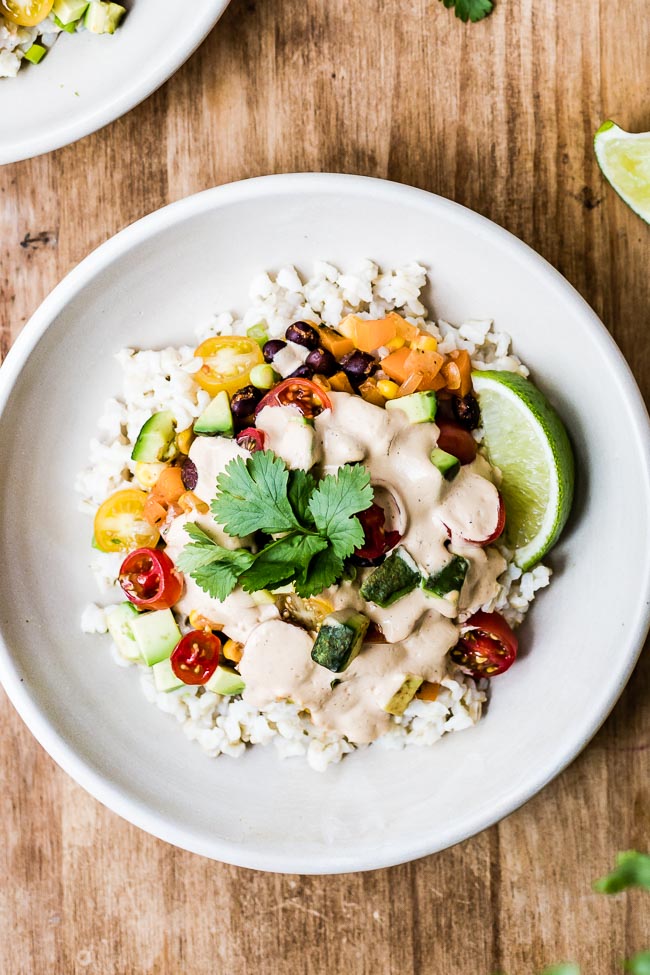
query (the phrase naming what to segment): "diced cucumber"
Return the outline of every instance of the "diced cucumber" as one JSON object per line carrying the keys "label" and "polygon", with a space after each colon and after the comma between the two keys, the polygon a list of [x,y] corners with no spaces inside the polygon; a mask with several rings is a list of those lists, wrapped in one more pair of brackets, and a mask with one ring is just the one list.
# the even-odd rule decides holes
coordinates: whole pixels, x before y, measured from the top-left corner
{"label": "diced cucumber", "polygon": [[133,662],[141,661],[141,654],[132,629],[132,623],[140,614],[134,605],[128,601],[113,607],[109,607],[106,612],[108,630],[119,652],[124,658]]}
{"label": "diced cucumber", "polygon": [[206,690],[225,696],[234,696],[242,693],[245,688],[245,682],[238,672],[232,668],[224,665],[219,665],[212,676],[205,685]]}
{"label": "diced cucumber", "polygon": [[193,428],[195,433],[206,435],[219,435],[230,437],[234,436],[234,424],[227,391],[223,390],[218,393],[195,422]]}
{"label": "diced cucumber", "polygon": [[440,448],[435,447],[432,451],[430,457],[431,461],[444,477],[449,481],[453,480],[460,470],[460,462],[456,457]]}
{"label": "diced cucumber", "polygon": [[453,555],[451,561],[440,570],[422,581],[422,587],[426,593],[438,597],[450,599],[457,602],[460,592],[469,568],[469,561],[461,556]]}
{"label": "diced cucumber", "polygon": [[83,16],[87,9],[88,5],[88,0],[54,0],[52,8],[52,12],[64,27],[79,20]]}
{"label": "diced cucumber", "polygon": [[186,686],[173,672],[170,658],[166,658],[154,664],[152,669],[153,673],[155,688],[160,692],[168,692]]}
{"label": "diced cucumber", "polygon": [[261,349],[265,345],[269,338],[268,332],[265,323],[258,323],[248,328],[247,332],[247,336],[257,342]]}
{"label": "diced cucumber", "polygon": [[181,638],[181,634],[174,617],[170,609],[167,609],[140,614],[131,625],[133,633],[143,659],[148,666],[152,666],[162,660],[170,657]]}
{"label": "diced cucumber", "polygon": [[406,413],[411,423],[431,422],[435,419],[437,408],[437,397],[433,390],[415,392],[415,393],[387,401],[386,406],[387,410],[399,409]]}
{"label": "diced cucumber", "polygon": [[43,58],[47,52],[47,49],[41,45],[34,43],[24,53],[24,58],[28,61],[34,64],[38,64]]}
{"label": "diced cucumber", "polygon": [[76,33],[76,27],[79,21],[74,21],[67,24],[63,24],[61,20],[54,14],[53,19],[56,25],[62,30],[69,33]]}
{"label": "diced cucumber", "polygon": [[412,675],[407,675],[400,687],[383,706],[383,710],[390,714],[397,716],[401,716],[416,693],[423,682],[423,678]]}
{"label": "diced cucumber", "polygon": [[421,574],[415,562],[404,548],[398,547],[389,555],[383,563],[374,570],[361,586],[360,593],[365,600],[370,601],[383,608],[390,606],[399,599],[411,592],[421,582]]}
{"label": "diced cucumber", "polygon": [[106,0],[91,0],[86,10],[84,17],[84,25],[87,30],[96,34],[113,34],[126,12],[125,7],[113,2],[106,2]]}
{"label": "diced cucumber", "polygon": [[161,411],[153,414],[143,425],[139,433],[130,458],[135,461],[145,463],[166,462],[173,459],[177,452],[175,440],[176,428],[176,422],[173,414],[169,411]]}
{"label": "diced cucumber", "polygon": [[336,673],[344,671],[358,654],[370,622],[367,617],[353,610],[342,610],[329,615],[324,619],[314,643],[311,656],[314,662]]}

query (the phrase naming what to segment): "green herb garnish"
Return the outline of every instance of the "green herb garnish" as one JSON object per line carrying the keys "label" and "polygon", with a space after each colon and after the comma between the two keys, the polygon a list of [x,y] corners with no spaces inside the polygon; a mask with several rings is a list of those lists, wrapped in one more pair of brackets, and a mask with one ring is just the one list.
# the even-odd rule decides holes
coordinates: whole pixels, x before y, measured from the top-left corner
{"label": "green herb garnish", "polygon": [[626,851],[618,854],[616,860],[616,868],[608,875],[594,882],[593,887],[597,893],[616,894],[630,887],[639,887],[650,891],[650,856],[634,851]]}
{"label": "green herb garnish", "polygon": [[456,16],[464,22],[470,21],[477,22],[489,15],[492,11],[494,5],[493,0],[442,0],[446,8],[454,8]]}
{"label": "green herb garnish", "polygon": [[631,958],[624,963],[625,970],[630,972],[634,975],[650,975],[650,951],[642,951]]}
{"label": "green herb garnish", "polygon": [[231,461],[217,480],[217,494],[210,507],[215,519],[232,537],[243,537],[260,532],[267,536],[281,536],[265,542],[256,555],[245,548],[227,549],[217,543],[193,522],[184,526],[193,541],[187,544],[177,561],[179,568],[187,573],[212,597],[223,601],[239,583],[248,593],[293,583],[296,593],[305,598],[315,595],[336,582],[343,573],[345,559],[364,542],[364,531],[356,515],[371,506],[373,494],[368,471],[360,465],[342,467],[336,476],[328,475],[318,482],[303,470],[289,471],[283,461],[270,451],[260,451],[245,460],[239,457]]}

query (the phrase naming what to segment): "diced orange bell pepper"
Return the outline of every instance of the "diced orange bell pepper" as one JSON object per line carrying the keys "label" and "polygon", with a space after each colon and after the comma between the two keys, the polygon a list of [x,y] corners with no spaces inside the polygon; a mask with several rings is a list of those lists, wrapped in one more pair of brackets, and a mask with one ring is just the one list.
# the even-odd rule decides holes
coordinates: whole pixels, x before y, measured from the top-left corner
{"label": "diced orange bell pepper", "polygon": [[372,320],[357,319],[355,326],[353,338],[358,349],[365,352],[369,353],[386,345],[397,335],[397,326],[391,315],[382,319]]}
{"label": "diced orange bell pepper", "polygon": [[179,467],[167,467],[162,471],[155,484],[152,490],[152,496],[162,504],[168,506],[177,501],[187,490],[183,482],[181,468]]}
{"label": "diced orange bell pepper", "polygon": [[408,373],[405,363],[412,350],[406,347],[402,347],[381,360],[381,368],[389,377],[401,385],[408,378]]}
{"label": "diced orange bell pepper", "polygon": [[413,341],[420,333],[420,330],[415,326],[405,320],[402,316],[395,312],[390,312],[386,319],[394,323],[397,334],[409,342]]}
{"label": "diced orange bell pepper", "polygon": [[459,396],[464,397],[468,395],[472,389],[472,384],[471,373],[472,369],[470,356],[467,350],[455,350],[449,353],[449,357],[455,364],[458,368],[460,381],[457,390]]}
{"label": "diced orange bell pepper", "polygon": [[346,337],[335,330],[326,326],[318,326],[317,328],[320,338],[321,346],[332,354],[337,359],[354,350],[355,346],[351,338]]}
{"label": "diced orange bell pepper", "polygon": [[165,522],[167,515],[167,508],[163,505],[150,493],[144,504],[142,515],[149,525],[158,529]]}
{"label": "diced orange bell pepper", "polygon": [[423,376],[423,385],[419,388],[426,389],[431,389],[436,387],[434,382],[445,362],[445,358],[440,353],[432,351],[421,351],[411,349],[405,361],[404,365],[408,374],[415,372],[420,372]]}

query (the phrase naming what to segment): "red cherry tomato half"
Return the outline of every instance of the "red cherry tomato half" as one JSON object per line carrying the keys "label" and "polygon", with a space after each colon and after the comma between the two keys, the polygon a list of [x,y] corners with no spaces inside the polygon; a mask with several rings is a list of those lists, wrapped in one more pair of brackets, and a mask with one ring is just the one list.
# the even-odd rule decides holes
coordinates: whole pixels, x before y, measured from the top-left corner
{"label": "red cherry tomato half", "polygon": [[398,544],[402,536],[396,531],[385,532],[385,514],[384,509],[374,502],[371,506],[357,515],[364,531],[364,543],[360,548],[356,549],[354,554],[359,558],[373,560],[382,556]]}
{"label": "red cherry tomato half", "polygon": [[171,664],[172,670],[176,677],[186,684],[193,685],[205,684],[211,677],[218,665],[221,648],[221,640],[213,633],[208,630],[193,630],[184,636],[177,645],[171,655]]}
{"label": "red cherry tomato half", "polygon": [[130,553],[124,560],[120,569],[119,582],[129,601],[139,608],[154,610],[168,609],[176,603],[181,595],[183,584],[182,576],[175,570],[174,564],[164,551],[150,548],[140,548]]}
{"label": "red cherry tomato half", "polygon": [[471,463],[476,458],[477,450],[477,444],[470,432],[455,422],[441,419],[435,421],[440,430],[437,447],[453,455],[463,464]]}
{"label": "red cherry tomato half", "polygon": [[466,672],[477,678],[486,677],[493,677],[505,672],[515,661],[518,649],[518,639],[504,618],[499,614],[480,611],[470,617],[462,627],[459,643],[451,651],[451,658]]}
{"label": "red cherry tomato half", "polygon": [[264,449],[265,436],[263,431],[258,430],[254,427],[247,427],[238,434],[236,438],[236,443],[253,453]]}
{"label": "red cherry tomato half", "polygon": [[503,499],[499,493],[499,506],[497,516],[497,522],[495,530],[486,538],[478,540],[470,539],[464,539],[473,544],[477,544],[483,546],[487,546],[500,537],[504,530],[506,521],[506,511]]}
{"label": "red cherry tomato half", "polygon": [[261,400],[256,409],[255,415],[259,414],[264,407],[269,406],[291,405],[297,407],[305,418],[314,418],[322,412],[331,408],[331,401],[322,388],[310,380],[303,378],[288,378],[277,385]]}

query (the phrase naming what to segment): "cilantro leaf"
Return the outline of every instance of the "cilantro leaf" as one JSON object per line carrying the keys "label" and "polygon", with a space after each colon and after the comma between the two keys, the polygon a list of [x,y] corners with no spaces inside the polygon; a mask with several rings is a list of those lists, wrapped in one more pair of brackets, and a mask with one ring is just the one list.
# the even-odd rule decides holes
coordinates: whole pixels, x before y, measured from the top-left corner
{"label": "cilantro leaf", "polygon": [[597,893],[614,894],[618,893],[629,887],[640,887],[650,891],[650,856],[634,851],[627,851],[618,853],[616,860],[616,868],[609,874],[594,882],[593,888]]}
{"label": "cilantro leaf", "polygon": [[650,951],[642,951],[631,958],[624,963],[625,970],[630,972],[634,975],[650,975]]}
{"label": "cilantro leaf", "polygon": [[318,531],[329,539],[335,555],[341,560],[346,557],[363,544],[364,534],[361,524],[354,515],[358,512],[366,509],[372,504],[373,494],[368,470],[359,465],[341,467],[336,476],[328,475],[319,483],[310,500],[309,505]]}
{"label": "cilantro leaf", "polygon": [[213,598],[223,602],[233,590],[241,574],[248,568],[256,557],[246,549],[229,550],[218,547],[220,549],[216,554],[216,558],[208,564],[198,566],[189,573],[199,586]]}
{"label": "cilantro leaf", "polygon": [[316,486],[316,481],[311,474],[301,469],[289,471],[288,492],[288,499],[296,517],[300,522],[310,528],[314,528],[314,519],[309,507],[309,500]]}
{"label": "cilantro leaf", "polygon": [[256,556],[255,560],[240,578],[240,583],[246,591],[252,592],[262,589],[279,585],[291,580],[297,571],[306,570],[315,555],[327,548],[327,540],[315,535],[304,535],[296,532],[270,543]]}
{"label": "cilantro leaf", "polygon": [[492,12],[494,5],[493,0],[442,0],[446,8],[454,8],[456,17],[465,23],[469,20],[472,22],[478,22],[487,16]]}
{"label": "cilantro leaf", "polygon": [[216,560],[216,552],[221,546],[194,522],[187,522],[184,527],[186,531],[193,541],[185,546],[176,560],[176,564],[182,571],[191,573],[194,569],[204,566]]}
{"label": "cilantro leaf", "polygon": [[298,595],[305,599],[318,594],[332,585],[341,577],[344,568],[343,560],[336,555],[331,545],[328,545],[326,549],[319,553],[317,558],[313,559],[308,566],[301,570],[295,577],[294,586]]}
{"label": "cilantro leaf", "polygon": [[248,459],[238,457],[230,461],[217,480],[217,495],[211,505],[211,510],[217,522],[222,525],[227,533],[233,536],[245,536],[257,531],[263,531],[269,534],[291,531],[299,526],[288,499],[288,487],[289,473],[283,460],[270,451],[254,452]]}

